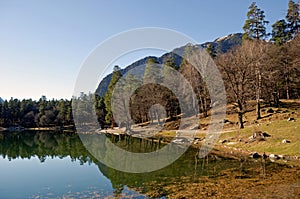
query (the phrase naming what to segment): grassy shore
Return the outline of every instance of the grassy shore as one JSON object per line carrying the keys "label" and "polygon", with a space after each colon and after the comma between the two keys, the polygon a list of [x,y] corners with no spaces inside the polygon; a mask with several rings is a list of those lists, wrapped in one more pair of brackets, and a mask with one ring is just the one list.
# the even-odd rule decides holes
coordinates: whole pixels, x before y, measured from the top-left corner
{"label": "grassy shore", "polygon": [[[232,106],[228,106],[226,118],[228,122],[225,123],[223,130],[220,134],[219,140],[215,146],[215,150],[219,156],[230,157],[241,160],[241,165],[249,164],[248,169],[243,169],[242,173],[246,174],[244,179],[240,174],[241,170],[239,167],[225,170],[220,173],[216,176],[200,177],[183,177],[179,180],[175,178],[173,183],[162,183],[153,182],[153,189],[146,194],[153,198],[161,196],[161,193],[165,193],[170,198],[300,198],[300,160],[294,159],[293,161],[279,160],[272,164],[270,159],[260,159],[254,160],[248,157],[250,153],[257,152],[260,154],[266,153],[267,155],[274,154],[292,157],[300,157],[300,100],[283,100],[280,108],[264,106],[262,110],[262,119],[255,121],[255,114],[254,103],[250,103],[248,108],[250,109],[245,115],[245,128],[240,130],[236,124],[237,117]],[[210,118],[200,119],[200,128],[195,137],[205,138]],[[263,132],[271,135],[263,140],[255,140],[250,143],[250,137],[256,132]],[[160,132],[158,135],[170,139],[176,136],[176,131],[171,129]],[[202,141],[197,144],[192,144],[193,147],[201,147]],[[262,165],[264,165],[266,174],[262,175]],[[294,118],[295,120],[289,122],[287,118]],[[291,143],[281,143],[285,139]],[[248,179],[247,174],[253,174]],[[227,141],[222,143],[225,139]]]}
{"label": "grassy shore", "polygon": [[[225,140],[229,141],[224,144],[226,145],[236,147],[248,150],[255,151],[262,153],[264,152],[269,153],[282,154],[292,156],[300,156],[300,118],[296,118],[296,122],[290,122],[286,120],[271,121],[259,125],[259,126],[255,125],[247,127],[241,130],[235,130],[231,132],[225,133],[220,136],[220,140]],[[254,133],[259,131],[267,133],[271,136],[267,137],[263,141],[259,141],[249,142],[249,137],[251,137]],[[291,143],[282,143],[283,139],[288,141]]]}
{"label": "grassy shore", "polygon": [[[220,134],[219,141],[216,146],[226,146],[226,148],[239,149],[242,151],[256,152],[261,153],[291,156],[300,156],[300,100],[282,100],[280,108],[268,107],[266,104],[262,109],[262,119],[258,120],[255,120],[255,103],[253,102],[248,103],[248,110],[244,116],[245,125],[245,129],[239,129],[237,125],[237,116],[234,112],[234,108],[232,105],[228,105],[226,119],[227,121],[224,125],[223,130]],[[210,117],[206,118],[200,119],[200,128],[196,134],[196,138],[205,138],[210,120]],[[256,132],[263,132],[271,135],[263,140],[250,142],[250,137]],[[171,138],[176,136],[176,130],[165,130],[157,134],[167,138]],[[283,140],[286,140],[290,143],[282,143]],[[288,121],[289,118],[293,118],[293,121]],[[223,141],[225,142],[223,144],[219,143]]]}

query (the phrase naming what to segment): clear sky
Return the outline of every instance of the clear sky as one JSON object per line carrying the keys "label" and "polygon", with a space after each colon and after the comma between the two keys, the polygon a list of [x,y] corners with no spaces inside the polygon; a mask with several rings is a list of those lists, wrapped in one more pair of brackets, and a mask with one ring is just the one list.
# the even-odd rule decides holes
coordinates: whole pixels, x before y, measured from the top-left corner
{"label": "clear sky", "polygon": [[[65,98],[70,99],[73,93],[74,85],[82,63],[89,54],[97,45],[113,35],[132,28],[153,27],[169,28],[183,33],[191,37],[199,43],[210,41],[230,33],[242,32],[242,27],[246,18],[248,8],[252,1],[248,0],[191,0],[187,1],[181,0],[155,0],[151,1],[141,0],[85,0],[46,0],[42,1],[36,0],[0,0],[0,97],[7,100],[11,97],[22,99],[27,98],[39,99],[43,94],[50,98]],[[288,0],[257,0],[257,5],[266,13],[266,19],[270,21],[269,27],[277,20],[285,17],[287,8]],[[142,58],[141,54],[134,59]],[[124,61],[123,65],[131,64]]]}

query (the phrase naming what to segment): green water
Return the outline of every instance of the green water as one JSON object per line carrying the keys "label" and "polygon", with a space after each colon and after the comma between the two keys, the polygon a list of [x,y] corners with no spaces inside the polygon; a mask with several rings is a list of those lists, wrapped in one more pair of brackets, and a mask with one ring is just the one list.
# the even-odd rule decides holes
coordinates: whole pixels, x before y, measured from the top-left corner
{"label": "green water", "polygon": [[[238,171],[242,168],[239,160],[224,158],[214,155],[210,155],[209,159],[205,160],[197,158],[198,149],[190,149],[176,161],[170,165],[164,168],[151,173],[135,174],[121,172],[105,166],[98,161],[86,150],[77,134],[64,134],[52,132],[23,132],[15,133],[8,132],[0,134],[0,198],[69,198],[91,198],[120,197],[147,198],[144,194],[153,189],[158,189],[161,199],[168,195],[158,184],[168,185],[173,184],[179,181],[184,177],[192,182],[199,182],[202,176],[207,176],[213,179],[221,175],[223,170]],[[146,144],[137,139],[129,142],[125,140],[117,140],[116,144],[121,147],[141,152],[160,147],[156,144]],[[249,177],[259,175],[256,170],[251,170],[255,164],[259,168],[261,163],[249,161],[243,164],[243,170],[248,172],[240,174]]]}
{"label": "green water", "polygon": [[[134,195],[140,198],[144,198],[144,196],[134,191],[128,189],[125,185],[121,187],[113,187],[111,180],[102,173],[98,164],[83,146],[79,137],[75,134],[61,134],[53,132],[26,132],[14,133],[9,132],[0,134],[0,198],[6,199],[13,198],[81,198],[103,198],[108,196],[129,195]],[[100,166],[105,170],[105,165]]]}

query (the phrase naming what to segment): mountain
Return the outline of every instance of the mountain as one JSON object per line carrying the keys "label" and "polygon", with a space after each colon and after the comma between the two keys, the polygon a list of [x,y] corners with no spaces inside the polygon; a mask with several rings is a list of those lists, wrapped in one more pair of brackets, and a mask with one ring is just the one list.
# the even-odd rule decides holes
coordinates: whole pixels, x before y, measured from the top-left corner
{"label": "mountain", "polygon": [[212,42],[207,42],[203,44],[200,44],[201,47],[205,48],[210,44],[214,46],[218,54],[219,53],[224,53],[231,49],[232,48],[236,46],[241,44],[242,42],[242,33],[236,33],[234,34],[230,34],[226,36],[221,37]]}
{"label": "mountain", "polygon": [[0,103],[4,102],[4,101],[0,96]]}
{"label": "mountain", "polygon": [[[224,53],[236,46],[241,44],[242,42],[242,33],[236,33],[234,34],[229,34],[229,35],[218,38],[212,42],[208,42],[201,44],[197,44],[194,46],[205,48],[210,44],[214,46],[216,50],[217,53]],[[128,72],[130,70],[138,66],[145,64],[149,58],[153,58],[160,64],[165,62],[168,58],[173,57],[176,65],[179,67],[181,63],[182,58],[178,55],[183,55],[186,45],[178,48],[176,48],[172,51],[164,54],[160,57],[149,56],[139,60],[135,62],[123,69],[121,69],[121,73],[124,74]],[[113,74],[109,74],[101,81],[96,90],[96,93],[100,95],[100,96],[104,96],[106,92],[110,82],[112,75]]]}

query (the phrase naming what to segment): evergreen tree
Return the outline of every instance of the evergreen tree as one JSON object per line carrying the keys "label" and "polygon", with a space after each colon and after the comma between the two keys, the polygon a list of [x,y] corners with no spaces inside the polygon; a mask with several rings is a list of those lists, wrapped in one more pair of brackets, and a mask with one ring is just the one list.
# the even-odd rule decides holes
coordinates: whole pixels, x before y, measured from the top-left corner
{"label": "evergreen tree", "polygon": [[144,73],[143,82],[146,83],[160,83],[162,78],[162,71],[161,67],[158,63],[155,58],[151,57],[147,60]]}
{"label": "evergreen tree", "polygon": [[[175,69],[176,70],[180,69],[179,68],[176,64],[173,56],[172,56],[170,57],[169,57],[165,60],[163,68],[162,77],[163,75],[163,82],[165,82],[169,84],[175,83],[177,87],[178,82],[173,79],[168,78],[168,76],[174,76],[173,74]],[[174,70],[172,70],[173,68]]]}
{"label": "evergreen tree", "polygon": [[66,102],[64,100],[60,100],[58,103],[59,112],[56,119],[56,123],[59,125],[64,125],[65,122],[67,117],[67,109],[68,109],[66,105]]}
{"label": "evergreen tree", "polygon": [[131,119],[131,115],[136,113],[130,111],[130,104],[132,96],[136,93],[137,89],[141,86],[141,82],[138,76],[134,75],[129,72],[126,76],[119,80],[118,84],[115,87],[115,89],[112,101],[113,105],[113,112],[118,113],[115,117],[115,121],[119,124],[120,127],[125,125],[126,129],[126,131],[131,131],[132,120]]}
{"label": "evergreen tree", "polygon": [[[243,35],[243,40],[254,40],[256,41],[258,46],[260,40],[264,40],[265,38],[269,36],[269,35],[266,31],[266,25],[270,22],[266,20],[265,21],[265,16],[264,11],[263,11],[259,8],[258,7],[254,1],[250,6],[247,15],[247,19],[243,27],[243,28],[245,32]],[[252,64],[255,69],[256,78],[255,79],[255,85],[256,99],[257,103],[256,110],[257,115],[256,118],[259,119],[261,118],[260,109],[260,102],[262,87],[262,73],[261,68],[262,64],[258,61],[258,62]]]}
{"label": "evergreen tree", "polygon": [[265,16],[264,11],[263,11],[259,8],[258,7],[254,1],[250,6],[247,15],[247,19],[243,27],[243,29],[245,32],[243,35],[243,40],[248,39],[253,40],[251,39],[261,40],[265,39],[269,34],[266,32],[266,28],[265,26],[270,22],[265,20]]}
{"label": "evergreen tree", "polygon": [[277,45],[281,45],[288,41],[290,38],[290,33],[288,29],[288,25],[285,20],[281,19],[283,20],[276,21],[272,26],[272,36],[271,41]]}
{"label": "evergreen tree", "polygon": [[143,84],[147,86],[143,93],[144,95],[144,103],[148,106],[147,109],[149,110],[150,120],[151,118],[151,124],[158,115],[158,113],[156,109],[148,109],[153,105],[159,103],[159,98],[164,95],[164,92],[160,89],[163,87],[159,86],[158,86],[161,82],[162,84],[164,72],[162,67],[157,61],[154,57],[150,57],[147,61],[143,78]]}
{"label": "evergreen tree", "polygon": [[164,65],[165,65],[174,69],[177,70],[179,69],[179,66],[176,65],[174,57],[174,56],[173,52],[172,55],[165,60]]}
{"label": "evergreen tree", "polygon": [[300,23],[299,8],[299,4],[294,2],[295,1],[290,0],[288,6],[288,11],[286,17],[287,22],[288,20],[288,26],[290,30],[290,33],[292,37],[293,39],[298,32],[299,34],[300,27]]}
{"label": "evergreen tree", "polygon": [[206,50],[207,53],[213,58],[215,58],[217,54],[216,50],[214,45],[210,44],[208,44]]}
{"label": "evergreen tree", "polygon": [[106,114],[107,114],[105,105],[104,101],[104,97],[98,96],[100,95],[95,95],[95,98],[96,102],[95,106],[97,117],[99,124],[102,127],[100,128],[104,128],[104,127],[106,123],[105,118]]}
{"label": "evergreen tree", "polygon": [[115,86],[118,81],[122,76],[119,66],[115,66],[114,69],[110,83],[108,87],[108,89],[104,97],[104,101],[107,113],[105,117],[105,119],[107,123],[111,123],[113,129],[114,125],[114,120],[112,111],[111,100],[112,96]]}

